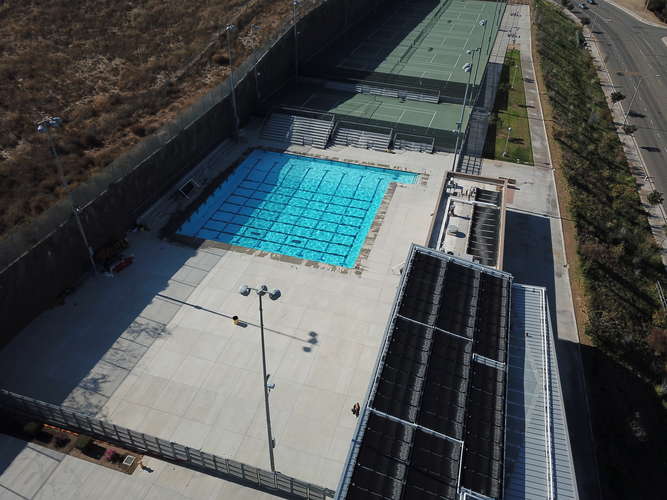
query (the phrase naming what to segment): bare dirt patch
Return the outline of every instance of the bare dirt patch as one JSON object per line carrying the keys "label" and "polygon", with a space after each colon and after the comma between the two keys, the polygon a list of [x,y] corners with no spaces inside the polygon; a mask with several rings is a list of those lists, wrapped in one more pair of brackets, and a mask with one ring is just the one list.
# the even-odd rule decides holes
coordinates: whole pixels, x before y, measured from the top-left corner
{"label": "bare dirt patch", "polygon": [[[0,93],[0,235],[17,225],[27,223],[64,195],[44,136],[36,133],[36,122],[49,115],[62,116],[66,124],[57,134],[57,146],[70,187],[83,182],[95,171],[105,168],[112,160],[171,119],[188,105],[226,78],[229,73],[226,41],[219,36],[226,23],[234,23],[238,28],[233,43],[235,62],[242,60],[263,42],[273,37],[292,16],[292,0],[203,0],[195,3],[172,0],[139,0],[121,3],[110,0],[55,0],[39,3],[8,0],[0,5]],[[299,7],[303,14],[319,0],[308,0]]]}

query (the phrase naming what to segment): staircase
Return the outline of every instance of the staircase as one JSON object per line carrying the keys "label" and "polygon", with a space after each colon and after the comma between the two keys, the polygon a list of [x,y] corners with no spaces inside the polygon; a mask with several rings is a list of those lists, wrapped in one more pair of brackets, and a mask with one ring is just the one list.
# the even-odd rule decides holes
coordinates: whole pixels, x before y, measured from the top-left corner
{"label": "staircase", "polygon": [[330,135],[334,125],[334,121],[307,117],[279,112],[274,112],[265,124],[262,130],[261,137],[264,139],[301,145],[309,145],[323,149],[326,148]]}
{"label": "staircase", "polygon": [[392,135],[390,129],[387,129],[390,133],[373,132],[351,128],[339,125],[334,133],[333,140],[333,144],[337,146],[352,146],[365,149],[371,149],[383,151],[388,151]]}
{"label": "staircase", "polygon": [[[497,262],[498,250],[498,237],[500,213],[499,208],[475,205],[473,209],[470,234],[468,242],[467,253],[478,258],[483,265],[491,266],[495,266]],[[499,207],[500,203],[500,193],[482,189],[477,189],[475,199],[477,201],[493,204]]]}
{"label": "staircase", "polygon": [[430,93],[423,91],[400,88],[393,88],[385,87],[363,83],[359,83],[332,81],[327,81],[324,88],[354,93],[376,95],[386,97],[425,102],[429,102],[435,104],[439,103],[439,92]]}

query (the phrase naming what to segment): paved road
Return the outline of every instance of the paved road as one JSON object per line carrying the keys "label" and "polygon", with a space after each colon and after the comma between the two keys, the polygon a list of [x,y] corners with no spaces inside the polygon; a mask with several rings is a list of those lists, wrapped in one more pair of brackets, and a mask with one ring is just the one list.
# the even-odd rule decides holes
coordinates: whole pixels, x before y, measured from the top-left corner
{"label": "paved road", "polygon": [[642,78],[637,95],[632,107],[628,122],[637,126],[638,130],[635,135],[643,159],[659,191],[667,194],[667,47],[661,38],[667,37],[667,26],[663,28],[654,27],[641,22],[625,12],[603,0],[598,0],[598,5],[589,5],[587,10],[576,9],[575,13],[580,17],[584,15],[589,17],[615,88],[627,96],[621,104],[626,113],[638,82]]}

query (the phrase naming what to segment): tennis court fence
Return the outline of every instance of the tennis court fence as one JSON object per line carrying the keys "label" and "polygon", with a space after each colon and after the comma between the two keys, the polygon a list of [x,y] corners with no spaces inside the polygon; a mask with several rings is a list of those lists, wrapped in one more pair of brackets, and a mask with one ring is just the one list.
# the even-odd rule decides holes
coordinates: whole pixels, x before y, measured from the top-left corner
{"label": "tennis court fence", "polygon": [[123,447],[134,452],[155,457],[191,469],[283,497],[323,500],[334,496],[335,491],[299,480],[279,472],[271,472],[226,458],[221,457],[149,435],[131,430],[63,407],[47,403],[1,389],[0,394],[0,412],[10,416],[17,416],[80,433]]}

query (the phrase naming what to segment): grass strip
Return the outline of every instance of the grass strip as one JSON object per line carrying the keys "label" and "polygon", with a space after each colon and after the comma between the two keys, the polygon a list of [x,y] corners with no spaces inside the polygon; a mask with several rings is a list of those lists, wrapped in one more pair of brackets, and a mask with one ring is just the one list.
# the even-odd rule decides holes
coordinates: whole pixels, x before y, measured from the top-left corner
{"label": "grass strip", "polygon": [[529,164],[533,163],[532,149],[525,97],[520,58],[520,51],[513,49],[507,51],[500,78],[499,86],[489,126],[485,148],[485,157],[500,160]]}

